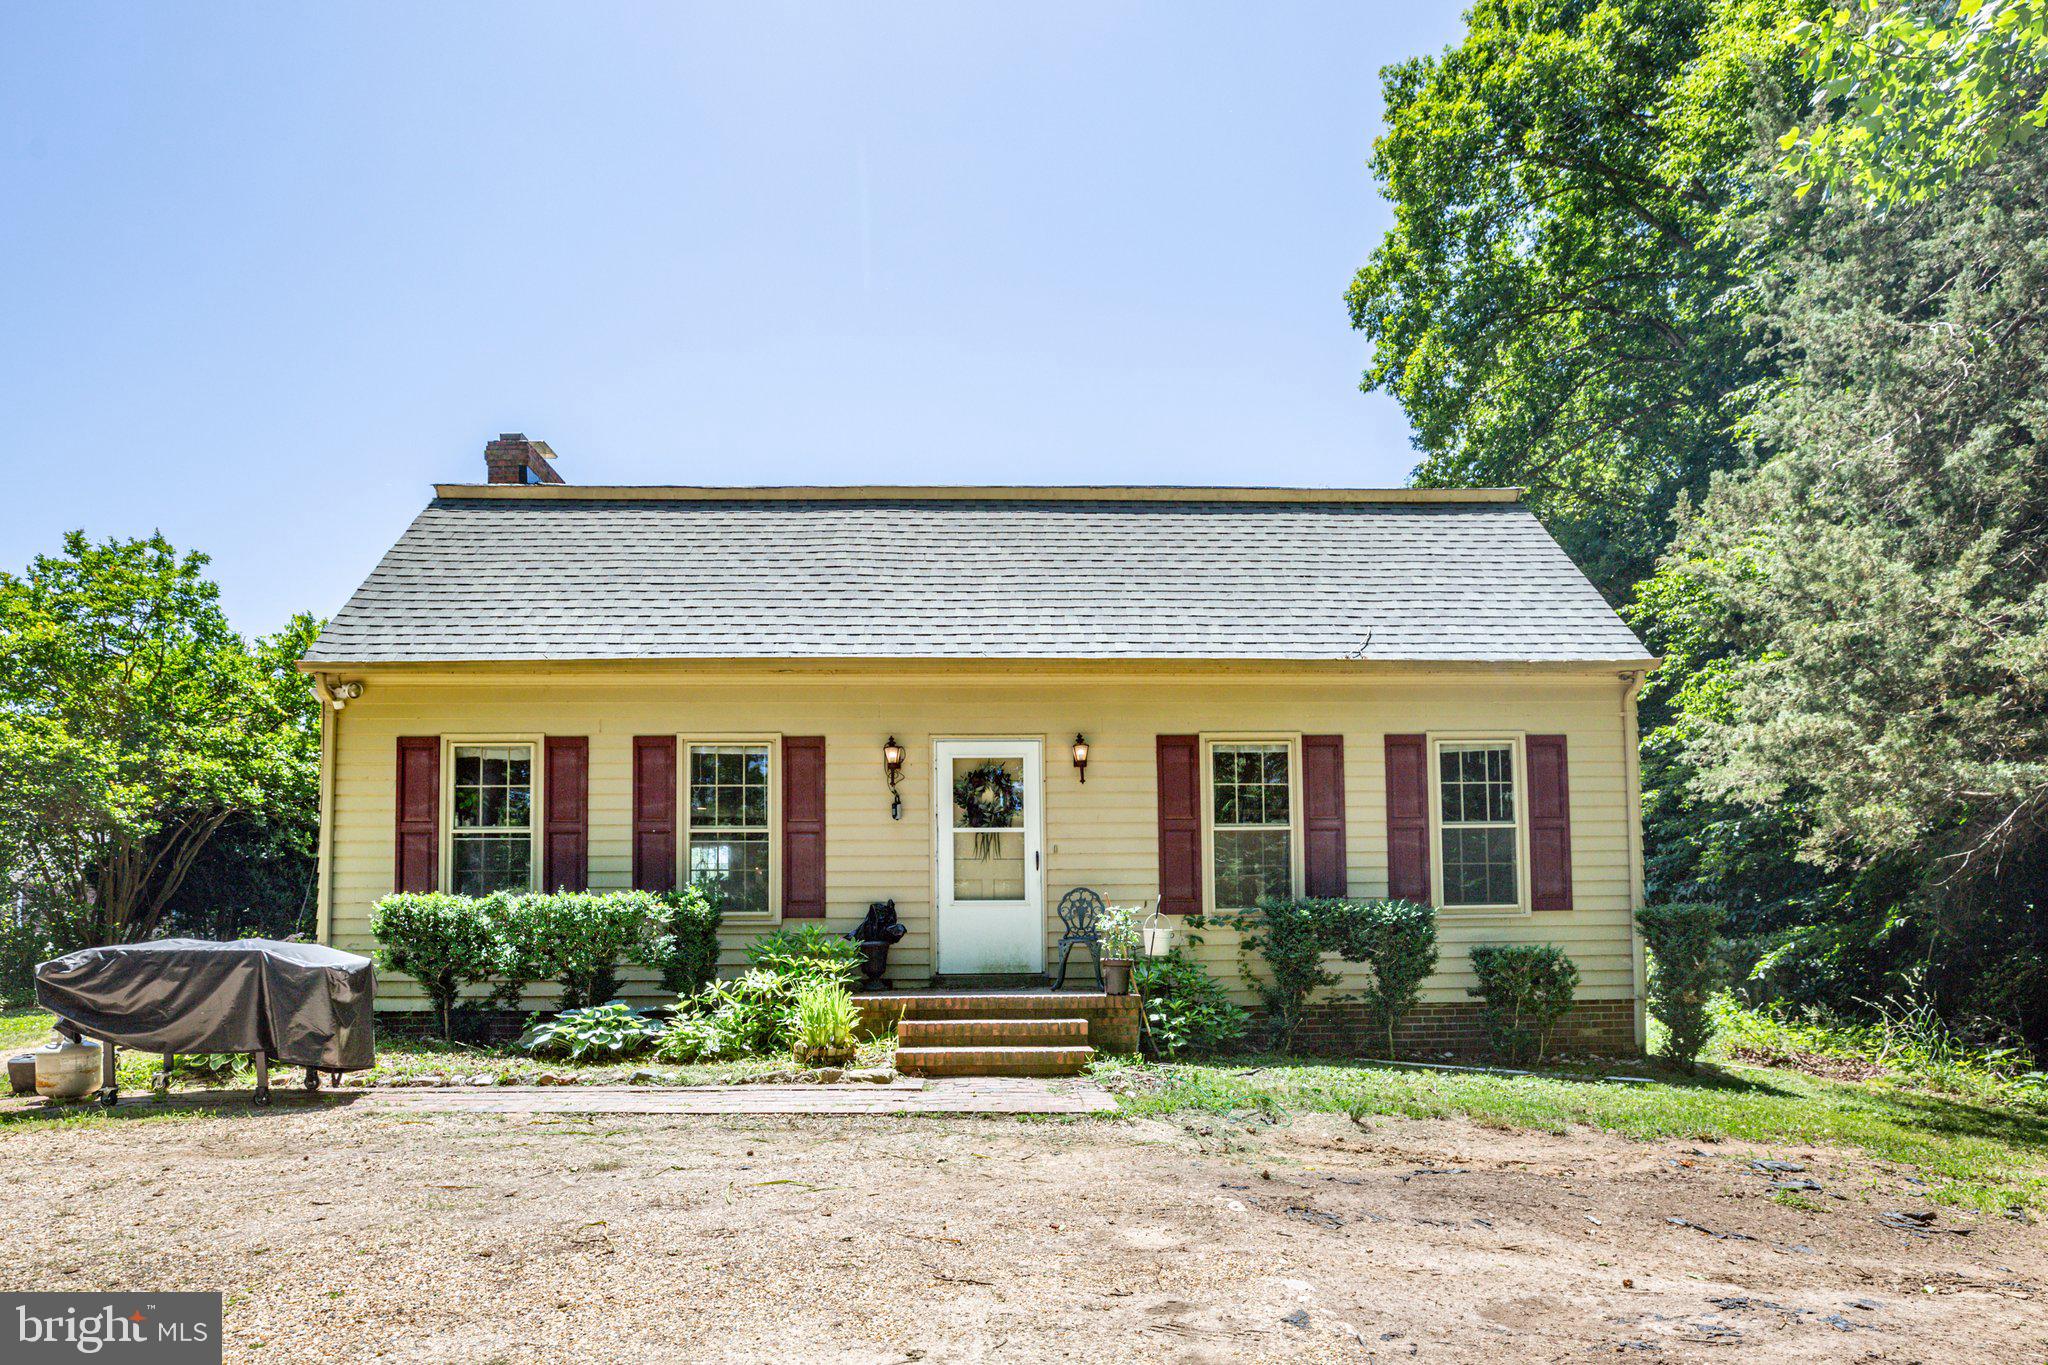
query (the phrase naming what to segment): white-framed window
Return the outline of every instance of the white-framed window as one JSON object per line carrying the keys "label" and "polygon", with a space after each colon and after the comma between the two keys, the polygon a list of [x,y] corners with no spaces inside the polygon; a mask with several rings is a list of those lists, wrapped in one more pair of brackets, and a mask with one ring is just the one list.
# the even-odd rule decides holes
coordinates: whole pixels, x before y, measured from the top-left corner
{"label": "white-framed window", "polygon": [[1211,740],[1206,773],[1211,905],[1224,910],[1253,909],[1266,897],[1287,898],[1295,893],[1299,843],[1296,825],[1295,758],[1293,743],[1283,739]]}
{"label": "white-framed window", "polygon": [[1437,831],[1437,904],[1447,909],[1519,910],[1525,906],[1525,840],[1519,740],[1511,737],[1437,739],[1432,773]]}
{"label": "white-framed window", "polygon": [[458,742],[449,744],[448,832],[448,890],[461,895],[483,895],[498,891],[530,891],[536,869],[536,823],[535,746],[529,742],[481,743]]}
{"label": "white-framed window", "polygon": [[775,888],[773,841],[775,807],[773,743],[764,741],[687,742],[683,798],[684,817],[683,866],[685,880],[701,889],[726,916],[767,916],[773,913]]}

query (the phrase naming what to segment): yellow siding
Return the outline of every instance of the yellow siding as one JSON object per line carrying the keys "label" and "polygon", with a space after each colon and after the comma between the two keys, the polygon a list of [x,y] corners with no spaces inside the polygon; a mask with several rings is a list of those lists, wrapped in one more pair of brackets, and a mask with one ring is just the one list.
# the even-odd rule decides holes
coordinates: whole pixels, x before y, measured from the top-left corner
{"label": "yellow siding", "polygon": [[[892,978],[911,982],[930,971],[933,883],[931,741],[954,736],[1043,738],[1048,944],[1059,934],[1050,906],[1070,886],[1092,886],[1113,902],[1149,901],[1158,891],[1154,738],[1162,733],[1344,734],[1350,893],[1386,893],[1382,736],[1389,732],[1536,732],[1568,736],[1575,908],[1571,911],[1478,919],[1447,912],[1441,920],[1442,967],[1425,998],[1461,1001],[1471,979],[1465,949],[1474,942],[1555,941],[1571,951],[1582,971],[1581,999],[1624,999],[1633,996],[1631,767],[1624,682],[1614,674],[1437,675],[1336,679],[1307,676],[1037,677],[1010,681],[983,676],[684,676],[619,668],[615,673],[515,671],[454,675],[350,670],[367,687],[335,720],[328,940],[341,948],[367,952],[369,906],[392,887],[396,736],[589,736],[589,869],[594,890],[629,886],[632,735],[825,734],[827,743],[827,878],[830,927],[852,927],[871,901],[893,897],[910,932],[891,955]],[[902,821],[892,823],[880,749],[892,733],[906,747]],[[1240,990],[1230,934],[1209,929],[1203,951],[1218,977]],[[1078,782],[1067,749],[1077,731],[1092,743],[1086,785]],[[732,966],[759,927],[734,927],[726,936],[724,960]],[[409,982],[384,987],[390,1003],[411,1003]]]}

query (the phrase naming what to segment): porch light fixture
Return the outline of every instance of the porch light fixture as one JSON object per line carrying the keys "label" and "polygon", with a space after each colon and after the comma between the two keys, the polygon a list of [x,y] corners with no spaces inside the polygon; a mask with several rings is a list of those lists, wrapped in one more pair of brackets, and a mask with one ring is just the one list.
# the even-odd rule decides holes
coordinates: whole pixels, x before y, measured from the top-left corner
{"label": "porch light fixture", "polygon": [[886,741],[883,752],[886,773],[891,795],[891,815],[893,820],[901,820],[902,801],[897,788],[904,759],[904,750],[892,734]]}
{"label": "porch light fixture", "polygon": [[1077,733],[1072,749],[1073,762],[1079,775],[1079,781],[1084,784],[1086,769],[1089,759],[1089,744],[1084,734]]}
{"label": "porch light fixture", "polygon": [[344,709],[347,702],[359,698],[363,692],[363,683],[351,681],[334,683],[328,689],[334,711],[339,711]]}

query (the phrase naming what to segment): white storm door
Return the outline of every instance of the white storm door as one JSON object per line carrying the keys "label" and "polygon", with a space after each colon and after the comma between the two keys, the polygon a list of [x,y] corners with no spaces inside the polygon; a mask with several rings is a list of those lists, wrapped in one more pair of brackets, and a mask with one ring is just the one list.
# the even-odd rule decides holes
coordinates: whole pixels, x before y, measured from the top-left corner
{"label": "white storm door", "polygon": [[935,838],[937,854],[937,971],[955,975],[1039,973],[1044,970],[1041,743],[1037,741],[960,740],[935,743]]}

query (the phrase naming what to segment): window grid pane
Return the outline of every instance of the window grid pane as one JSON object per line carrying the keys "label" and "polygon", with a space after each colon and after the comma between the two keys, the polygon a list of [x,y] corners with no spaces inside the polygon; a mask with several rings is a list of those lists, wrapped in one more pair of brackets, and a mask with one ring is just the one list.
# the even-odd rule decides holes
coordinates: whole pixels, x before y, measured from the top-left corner
{"label": "window grid pane", "polygon": [[1229,909],[1251,909],[1266,897],[1285,898],[1291,893],[1291,834],[1286,828],[1223,829],[1215,832],[1215,898],[1219,907]]}
{"label": "window grid pane", "polygon": [[1442,838],[1443,894],[1447,906],[1513,907],[1519,904],[1517,869],[1517,837],[1512,744],[1501,742],[1440,745],[1438,753],[1439,809]]}
{"label": "window grid pane", "polygon": [[767,834],[744,834],[696,835],[689,844],[690,881],[702,891],[724,913],[764,913],[768,912],[769,853]]}
{"label": "window grid pane", "polygon": [[1286,826],[1290,824],[1289,751],[1286,744],[1217,746],[1212,749],[1213,820],[1216,827],[1251,827]]}
{"label": "window grid pane", "polygon": [[456,746],[455,751],[454,818],[456,827],[508,831],[530,829],[531,803],[531,747],[521,746]]}
{"label": "window grid pane", "polygon": [[451,889],[458,894],[481,895],[503,890],[522,891],[530,888],[532,864],[532,747],[527,745],[460,745],[453,748],[454,783],[452,788]]}
{"label": "window grid pane", "polygon": [[522,891],[529,889],[532,847],[528,834],[462,833],[453,840],[454,865],[451,887],[456,894],[477,896],[505,890]]}
{"label": "window grid pane", "polygon": [[769,756],[766,745],[705,744],[689,747],[688,830],[686,853],[688,878],[725,914],[766,914],[770,911]]}
{"label": "window grid pane", "polygon": [[1285,742],[1211,746],[1212,823],[1214,896],[1219,909],[1250,909],[1266,898],[1284,898],[1292,893],[1292,857],[1290,748]]}

